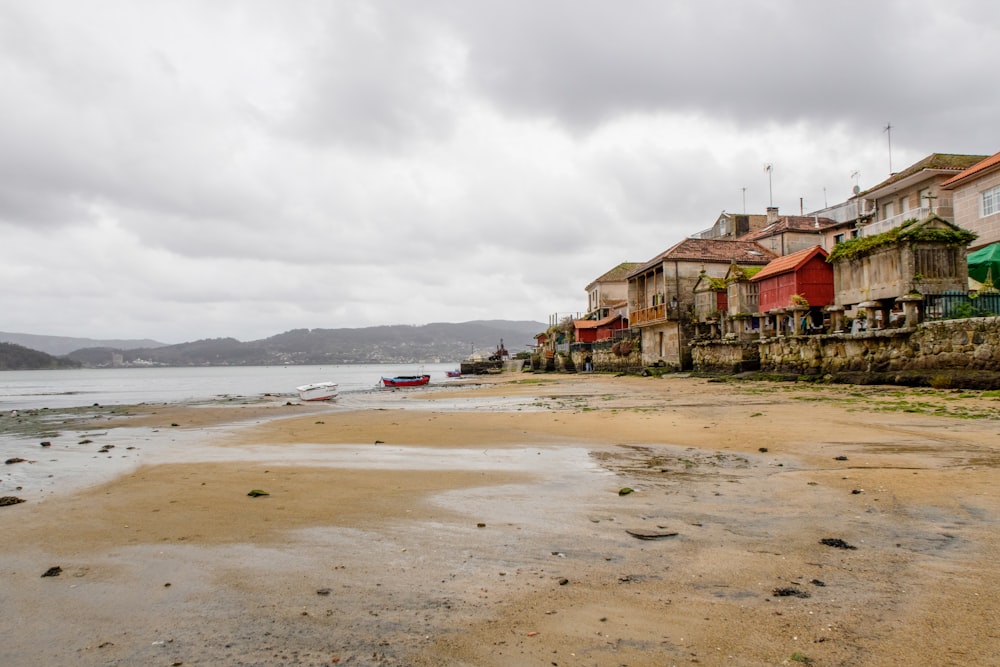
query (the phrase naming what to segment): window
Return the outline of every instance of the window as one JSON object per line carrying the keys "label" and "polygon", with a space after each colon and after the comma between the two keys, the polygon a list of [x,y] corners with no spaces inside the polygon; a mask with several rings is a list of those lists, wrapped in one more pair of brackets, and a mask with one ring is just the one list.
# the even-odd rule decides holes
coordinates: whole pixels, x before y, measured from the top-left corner
{"label": "window", "polygon": [[996,186],[982,193],[982,217],[984,217],[1000,212],[1000,186]]}
{"label": "window", "polygon": [[843,234],[839,234],[835,235],[834,240],[835,245],[838,244],[843,243],[845,240],[845,234],[841,233]]}
{"label": "window", "polygon": [[889,201],[891,202],[886,202],[883,206],[883,215],[882,219],[886,220],[894,216],[894,211],[893,202]]}

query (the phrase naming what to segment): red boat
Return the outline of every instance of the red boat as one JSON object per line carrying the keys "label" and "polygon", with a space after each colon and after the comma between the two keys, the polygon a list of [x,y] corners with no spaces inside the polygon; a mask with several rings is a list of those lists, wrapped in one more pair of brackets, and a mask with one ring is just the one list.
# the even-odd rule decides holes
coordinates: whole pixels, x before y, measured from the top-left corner
{"label": "red boat", "polygon": [[446,376],[450,378],[456,378],[461,377],[461,371],[459,370],[447,370],[446,372]]}
{"label": "red boat", "polygon": [[415,376],[398,376],[390,378],[382,377],[381,382],[386,387],[408,387],[424,385],[428,383],[430,379],[430,374]]}

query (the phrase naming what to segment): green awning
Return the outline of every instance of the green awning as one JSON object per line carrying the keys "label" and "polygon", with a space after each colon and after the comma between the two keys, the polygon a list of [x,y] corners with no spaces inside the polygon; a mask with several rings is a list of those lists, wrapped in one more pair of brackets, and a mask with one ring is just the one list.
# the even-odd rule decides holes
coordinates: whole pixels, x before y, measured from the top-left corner
{"label": "green awning", "polygon": [[994,243],[968,254],[968,268],[969,276],[982,283],[988,279],[995,285],[1000,284],[1000,243]]}

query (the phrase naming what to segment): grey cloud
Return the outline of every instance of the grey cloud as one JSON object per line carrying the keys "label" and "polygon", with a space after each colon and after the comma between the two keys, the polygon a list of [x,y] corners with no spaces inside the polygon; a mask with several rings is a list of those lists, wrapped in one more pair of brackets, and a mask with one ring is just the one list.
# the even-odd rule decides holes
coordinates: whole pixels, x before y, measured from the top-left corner
{"label": "grey cloud", "polygon": [[860,129],[893,118],[914,117],[916,133],[931,129],[935,107],[943,103],[975,111],[980,104],[955,94],[954,80],[968,91],[971,69],[948,65],[954,54],[963,62],[986,40],[996,40],[1000,6],[985,0],[944,5],[930,2],[855,2],[824,3],[787,0],[736,3],[720,0],[694,3],[667,3],[649,0],[621,4],[566,0],[533,5],[529,13],[519,3],[491,3],[486,6],[447,2],[445,11],[469,46],[469,80],[498,105],[515,112],[551,116],[583,132],[626,112],[700,112],[750,126],[809,118],[846,120]]}
{"label": "grey cloud", "polygon": [[328,143],[350,149],[398,152],[414,141],[436,141],[448,136],[454,124],[453,96],[457,93],[448,77],[447,45],[430,23],[421,19],[421,12],[400,11],[380,3],[331,3],[326,7],[321,31],[302,51],[300,65],[302,78],[294,108],[276,127],[306,142]]}

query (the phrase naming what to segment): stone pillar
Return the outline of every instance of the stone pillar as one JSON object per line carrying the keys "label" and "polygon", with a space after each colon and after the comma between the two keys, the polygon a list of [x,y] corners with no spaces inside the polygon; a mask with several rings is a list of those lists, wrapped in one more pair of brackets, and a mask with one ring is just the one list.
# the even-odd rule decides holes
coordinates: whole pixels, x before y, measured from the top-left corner
{"label": "stone pillar", "polygon": [[775,318],[775,336],[782,336],[786,335],[787,325],[787,318],[785,308],[779,308],[769,311],[769,314]]}
{"label": "stone pillar", "polygon": [[742,341],[747,339],[749,334],[748,335],[746,324],[747,318],[742,316],[738,318],[732,318],[730,320],[733,332],[735,333],[738,340]]}
{"label": "stone pillar", "polygon": [[838,333],[843,332],[844,326],[844,314],[845,308],[842,306],[835,305],[829,306],[824,310],[830,314],[830,329],[832,333]]}
{"label": "stone pillar", "polygon": [[919,315],[918,304],[923,301],[923,295],[908,295],[896,298],[896,302],[902,305],[905,321],[904,326],[907,328],[914,328],[918,325]]}
{"label": "stone pillar", "polygon": [[792,305],[785,309],[792,318],[792,330],[789,335],[802,335],[806,333],[803,329],[803,324],[802,320],[810,310],[809,306],[801,305]]}
{"label": "stone pillar", "polygon": [[753,317],[757,318],[759,323],[758,336],[759,339],[762,340],[766,338],[766,333],[767,325],[769,321],[769,315],[764,313],[757,312],[753,314]]}
{"label": "stone pillar", "polygon": [[857,304],[856,308],[866,310],[868,315],[865,327],[865,331],[871,331],[876,329],[876,323],[875,312],[882,309],[880,302],[876,301],[868,301]]}

